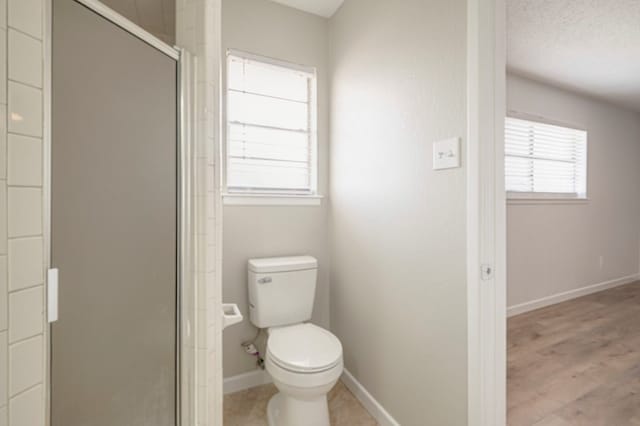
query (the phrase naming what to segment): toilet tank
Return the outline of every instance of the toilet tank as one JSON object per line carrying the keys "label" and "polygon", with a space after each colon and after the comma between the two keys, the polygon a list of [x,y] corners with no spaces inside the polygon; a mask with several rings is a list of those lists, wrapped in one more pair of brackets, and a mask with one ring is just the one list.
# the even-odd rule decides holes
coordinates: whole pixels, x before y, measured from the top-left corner
{"label": "toilet tank", "polygon": [[310,256],[252,259],[248,261],[248,285],[250,316],[251,321],[257,328],[266,328],[301,323],[311,319],[315,295],[318,263],[316,259]]}

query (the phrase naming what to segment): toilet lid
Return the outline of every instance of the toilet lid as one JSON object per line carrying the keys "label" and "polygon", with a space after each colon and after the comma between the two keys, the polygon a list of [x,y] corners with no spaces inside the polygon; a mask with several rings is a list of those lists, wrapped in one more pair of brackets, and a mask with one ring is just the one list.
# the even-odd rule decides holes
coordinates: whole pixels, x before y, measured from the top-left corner
{"label": "toilet lid", "polygon": [[301,372],[315,372],[327,370],[340,362],[342,355],[342,346],[339,340],[329,331],[311,324],[299,324],[270,330],[267,346],[270,358],[277,364],[286,369]]}

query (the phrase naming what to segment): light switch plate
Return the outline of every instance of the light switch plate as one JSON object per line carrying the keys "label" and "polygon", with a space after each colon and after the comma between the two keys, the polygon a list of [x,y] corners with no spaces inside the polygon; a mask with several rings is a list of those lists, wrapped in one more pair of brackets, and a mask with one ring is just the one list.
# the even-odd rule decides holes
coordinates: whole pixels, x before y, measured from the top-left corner
{"label": "light switch plate", "polygon": [[460,167],[461,164],[460,159],[460,138],[453,138],[445,140],[439,141],[433,144],[433,170],[440,170]]}

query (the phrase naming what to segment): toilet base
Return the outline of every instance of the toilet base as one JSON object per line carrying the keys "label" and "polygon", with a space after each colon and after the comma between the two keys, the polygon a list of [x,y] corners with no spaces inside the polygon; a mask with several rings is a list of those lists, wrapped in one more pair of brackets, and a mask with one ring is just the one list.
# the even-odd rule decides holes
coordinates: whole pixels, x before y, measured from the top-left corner
{"label": "toilet base", "polygon": [[296,399],[285,395],[280,392],[271,398],[268,404],[267,411],[268,422],[269,426],[330,426],[329,413],[326,395],[310,399]]}

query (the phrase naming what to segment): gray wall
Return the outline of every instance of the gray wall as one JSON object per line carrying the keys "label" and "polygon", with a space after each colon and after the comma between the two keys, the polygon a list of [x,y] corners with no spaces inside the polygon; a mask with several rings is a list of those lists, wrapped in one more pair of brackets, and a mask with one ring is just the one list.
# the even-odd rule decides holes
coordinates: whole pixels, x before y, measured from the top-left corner
{"label": "gray wall", "polygon": [[444,425],[453,426],[466,424],[467,402],[467,363],[465,217],[466,172],[462,169],[433,172],[431,161],[433,141],[466,134],[466,0],[409,0],[394,2],[379,0],[348,0],[330,22],[332,76],[331,99],[331,321],[332,329],[343,342],[346,367],[403,426]]}
{"label": "gray wall", "polygon": [[154,0],[150,1],[128,0],[101,0],[101,2],[170,45],[174,45],[176,41],[176,0]]}
{"label": "gray wall", "polygon": [[[508,306],[515,305],[638,273],[640,216],[640,115],[625,109],[514,75],[509,75],[507,88],[509,109],[580,127],[588,130],[588,202],[563,204],[509,204],[507,209],[508,229]],[[604,261],[600,267],[600,255]]]}
{"label": "gray wall", "polygon": [[[320,268],[313,322],[329,328],[329,266],[327,224],[327,198],[320,207],[244,206],[225,206],[223,222],[223,295],[225,302],[238,303],[246,319],[242,324],[226,329],[224,333],[224,376],[228,377],[252,370],[255,366],[254,358],[246,355],[239,344],[255,336],[256,330],[249,322],[247,300],[247,274],[246,263],[249,258],[304,254],[318,257]],[[265,0],[224,0],[222,14],[223,50],[232,48],[305,65],[317,67],[318,90],[319,192],[326,196],[328,187],[328,122],[327,19],[306,13]]]}

